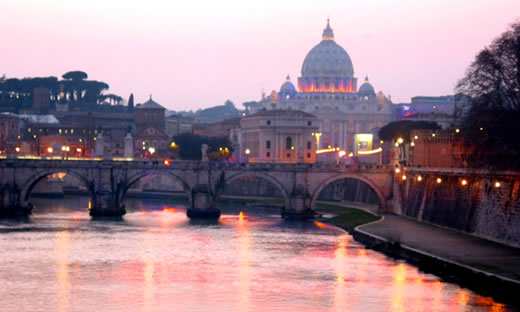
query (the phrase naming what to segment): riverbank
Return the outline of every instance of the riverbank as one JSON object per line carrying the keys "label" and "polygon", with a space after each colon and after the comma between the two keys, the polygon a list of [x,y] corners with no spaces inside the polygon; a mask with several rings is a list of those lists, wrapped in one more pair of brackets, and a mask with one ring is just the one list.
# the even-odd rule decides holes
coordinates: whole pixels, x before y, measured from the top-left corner
{"label": "riverbank", "polygon": [[520,299],[518,295],[520,291],[520,249],[513,248],[458,232],[449,230],[395,215],[385,214],[380,220],[357,227],[349,231],[357,241],[361,242],[369,248],[382,252],[392,257],[402,259],[417,266],[422,270],[439,276],[447,281],[454,282],[485,295],[491,296],[501,301],[520,307]]}

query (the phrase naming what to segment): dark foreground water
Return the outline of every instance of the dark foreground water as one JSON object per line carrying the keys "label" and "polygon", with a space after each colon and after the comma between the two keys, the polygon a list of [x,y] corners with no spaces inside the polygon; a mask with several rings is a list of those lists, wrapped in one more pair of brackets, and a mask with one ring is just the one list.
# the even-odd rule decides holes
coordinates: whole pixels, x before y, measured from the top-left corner
{"label": "dark foreground water", "polygon": [[[127,202],[128,212],[121,221],[92,220],[87,214],[87,198],[72,198],[63,200],[35,199],[35,212],[28,221],[0,221],[0,311],[501,311],[509,308],[456,285],[442,282],[435,276],[421,273],[414,267],[364,248],[343,231],[317,222],[283,222],[277,212],[248,211],[245,207],[228,204],[221,219],[215,224],[192,223],[186,218],[184,206],[171,203],[134,200]],[[245,216],[239,216],[240,209],[245,211]]]}

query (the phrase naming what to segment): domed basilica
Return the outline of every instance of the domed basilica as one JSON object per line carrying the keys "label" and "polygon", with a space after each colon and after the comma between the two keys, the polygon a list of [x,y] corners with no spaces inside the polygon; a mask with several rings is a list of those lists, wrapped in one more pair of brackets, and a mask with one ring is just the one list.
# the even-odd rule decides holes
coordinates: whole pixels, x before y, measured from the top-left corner
{"label": "domed basilica", "polygon": [[318,149],[333,147],[338,147],[343,150],[356,153],[361,150],[368,150],[372,148],[373,135],[383,126],[392,121],[391,100],[381,92],[377,93],[369,82],[367,77],[358,89],[358,80],[354,75],[354,69],[352,61],[346,50],[334,41],[334,34],[328,20],[323,32],[321,42],[309,51],[302,65],[301,76],[297,81],[296,88],[288,75],[279,92],[274,91],[268,96],[263,96],[262,100],[255,105],[247,107],[252,114],[263,110],[301,110],[316,115],[320,121],[320,128],[317,140],[319,144]]}

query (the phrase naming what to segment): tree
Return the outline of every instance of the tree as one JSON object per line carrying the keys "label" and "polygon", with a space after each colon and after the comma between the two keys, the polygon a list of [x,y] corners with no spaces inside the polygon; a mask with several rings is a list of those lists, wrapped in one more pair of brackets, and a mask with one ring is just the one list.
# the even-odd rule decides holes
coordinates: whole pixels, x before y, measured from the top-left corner
{"label": "tree", "polygon": [[133,112],[134,110],[134,96],[132,92],[131,94],[128,101],[128,110],[129,112]]}
{"label": "tree", "polygon": [[221,160],[229,158],[232,152],[231,143],[228,137],[209,137],[188,133],[184,133],[173,137],[172,139],[178,147],[179,151],[179,158],[186,160],[201,160],[201,148],[202,144],[208,144],[208,155],[211,160]]}
{"label": "tree", "polygon": [[441,128],[438,124],[434,122],[424,121],[419,121],[403,120],[401,121],[392,122],[382,127],[379,131],[378,135],[381,140],[390,141],[394,141],[401,137],[405,142],[410,142],[410,134],[411,130],[437,130]]}
{"label": "tree", "polygon": [[472,166],[487,166],[495,168],[507,169],[520,168],[520,142],[517,137],[520,129],[520,22],[517,22],[499,37],[494,40],[490,45],[479,52],[474,61],[467,70],[464,77],[458,82],[457,91],[468,95],[470,98],[462,124],[462,129],[466,143],[475,146]]}
{"label": "tree", "polygon": [[78,81],[85,80],[89,77],[88,76],[85,72],[79,71],[71,71],[62,75],[62,78],[66,80]]}
{"label": "tree", "polygon": [[66,88],[70,90],[71,98],[75,101],[79,101],[83,96],[82,91],[85,90],[85,84],[83,83],[88,77],[87,73],[80,71],[70,71],[61,76],[65,80],[65,84]]}

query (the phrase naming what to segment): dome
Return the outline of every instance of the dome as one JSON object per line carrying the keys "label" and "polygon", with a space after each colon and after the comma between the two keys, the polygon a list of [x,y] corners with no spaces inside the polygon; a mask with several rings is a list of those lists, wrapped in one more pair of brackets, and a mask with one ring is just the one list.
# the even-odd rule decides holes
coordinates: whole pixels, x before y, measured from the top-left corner
{"label": "dome", "polygon": [[138,106],[137,108],[140,109],[163,109],[165,108],[156,102],[152,100],[152,96],[150,94],[150,99],[144,103]]}
{"label": "dome", "polygon": [[352,78],[354,74],[353,65],[351,59],[346,51],[334,41],[334,36],[328,20],[327,25],[323,33],[321,42],[312,49],[305,58],[302,68],[302,77],[345,77]]}
{"label": "dome", "polygon": [[296,89],[292,82],[291,83],[290,78],[291,77],[287,76],[286,80],[282,85],[280,89],[280,93],[292,96],[296,93]]}
{"label": "dome", "polygon": [[371,96],[375,95],[375,91],[373,86],[369,83],[368,77],[366,77],[364,82],[360,87],[358,92],[359,96]]}

